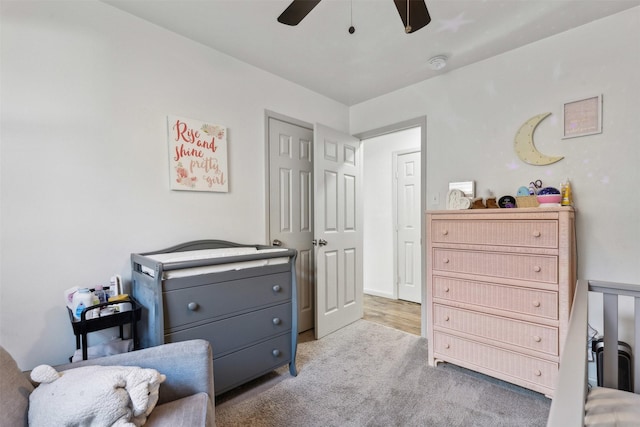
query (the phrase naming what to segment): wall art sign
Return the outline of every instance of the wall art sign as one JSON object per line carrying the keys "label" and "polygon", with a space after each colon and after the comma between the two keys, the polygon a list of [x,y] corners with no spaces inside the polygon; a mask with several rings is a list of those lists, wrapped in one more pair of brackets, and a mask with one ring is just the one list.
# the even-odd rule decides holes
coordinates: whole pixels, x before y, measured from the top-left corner
{"label": "wall art sign", "polygon": [[599,95],[591,97],[564,103],[563,108],[563,116],[564,130],[563,139],[602,133],[602,95]]}
{"label": "wall art sign", "polygon": [[173,116],[167,116],[170,175],[170,190],[221,192],[228,192],[227,143],[227,130],[225,126],[206,123],[201,121]]}

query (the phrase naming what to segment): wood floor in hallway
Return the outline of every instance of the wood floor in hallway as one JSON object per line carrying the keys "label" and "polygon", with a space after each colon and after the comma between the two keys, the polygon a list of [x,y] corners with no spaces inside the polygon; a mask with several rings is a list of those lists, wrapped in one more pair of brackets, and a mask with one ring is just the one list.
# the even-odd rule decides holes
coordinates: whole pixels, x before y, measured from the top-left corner
{"label": "wood floor in hallway", "polygon": [[378,323],[416,335],[420,335],[421,331],[421,304],[400,300],[395,300],[387,298],[364,294],[364,314],[363,319]]}

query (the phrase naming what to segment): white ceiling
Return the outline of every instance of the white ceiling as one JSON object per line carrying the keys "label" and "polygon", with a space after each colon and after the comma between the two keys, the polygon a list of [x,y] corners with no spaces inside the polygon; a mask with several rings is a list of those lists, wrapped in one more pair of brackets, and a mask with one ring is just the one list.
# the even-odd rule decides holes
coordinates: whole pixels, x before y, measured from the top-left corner
{"label": "white ceiling", "polygon": [[[640,0],[425,0],[432,19],[430,24],[412,34],[405,34],[402,22],[392,0],[323,0],[298,26],[292,27],[278,23],[276,19],[289,4],[291,0],[103,0],[104,2],[172,31],[350,106],[435,76],[499,54],[638,5]],[[446,69],[433,71],[427,63],[430,57],[443,54],[449,58]],[[352,22],[357,31],[352,35],[347,31]]]}

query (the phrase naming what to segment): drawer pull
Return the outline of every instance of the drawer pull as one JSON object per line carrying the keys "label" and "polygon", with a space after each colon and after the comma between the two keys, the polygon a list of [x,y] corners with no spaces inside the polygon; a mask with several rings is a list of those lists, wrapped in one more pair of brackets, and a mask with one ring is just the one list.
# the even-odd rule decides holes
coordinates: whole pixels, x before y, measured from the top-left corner
{"label": "drawer pull", "polygon": [[197,311],[199,307],[198,303],[194,302],[189,302],[187,306],[190,311]]}
{"label": "drawer pull", "polygon": [[541,305],[540,301],[536,301],[538,300],[534,301],[533,300],[532,305],[535,307],[540,307]]}
{"label": "drawer pull", "polygon": [[533,270],[535,271],[533,272],[539,272],[541,271],[541,267],[539,266],[534,266]]}
{"label": "drawer pull", "polygon": [[534,373],[535,376],[541,376],[542,374],[543,373],[539,370],[535,370]]}
{"label": "drawer pull", "polygon": [[534,237],[539,237],[541,236],[541,232],[539,231],[534,231],[533,234]]}
{"label": "drawer pull", "polygon": [[446,229],[442,231],[442,235],[446,235],[444,236],[448,235],[448,229],[447,231]]}
{"label": "drawer pull", "polygon": [[450,319],[450,318],[447,314],[444,318],[445,321],[449,321]]}
{"label": "drawer pull", "polygon": [[449,259],[448,258],[444,258],[443,261],[444,264],[448,264],[449,263]]}
{"label": "drawer pull", "polygon": [[541,337],[539,336],[533,336],[534,341],[537,342],[541,342]]}
{"label": "drawer pull", "polygon": [[447,293],[451,290],[450,289],[449,287],[445,287],[444,290],[445,293]]}
{"label": "drawer pull", "polygon": [[281,286],[279,285],[274,285],[272,288],[273,291],[276,292],[280,292],[281,290]]}
{"label": "drawer pull", "polygon": [[272,351],[272,355],[275,357],[279,357],[281,355],[281,351],[277,349],[273,349]]}
{"label": "drawer pull", "polygon": [[449,345],[448,343],[444,345],[445,350],[446,349],[449,349],[450,347],[450,343]]}
{"label": "drawer pull", "polygon": [[272,319],[272,323],[275,325],[280,325],[281,323],[281,319],[277,317],[275,317]]}

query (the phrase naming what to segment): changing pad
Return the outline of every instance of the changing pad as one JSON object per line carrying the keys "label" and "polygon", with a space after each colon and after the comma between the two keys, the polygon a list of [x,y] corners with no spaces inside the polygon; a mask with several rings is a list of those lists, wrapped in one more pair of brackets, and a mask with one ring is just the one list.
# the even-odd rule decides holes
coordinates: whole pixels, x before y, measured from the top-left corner
{"label": "changing pad", "polygon": [[[280,248],[258,249],[254,247],[233,247],[229,248],[206,249],[189,251],[165,253],[153,254],[145,255],[150,259],[164,263],[170,263],[238,256],[253,254],[268,253],[287,251],[285,248]],[[163,279],[176,278],[197,275],[259,267],[270,265],[283,264],[289,262],[289,257],[278,257],[274,258],[269,258],[237,262],[194,267],[167,271],[163,271]],[[141,271],[151,277],[155,277],[155,272],[152,268],[141,266]]]}

